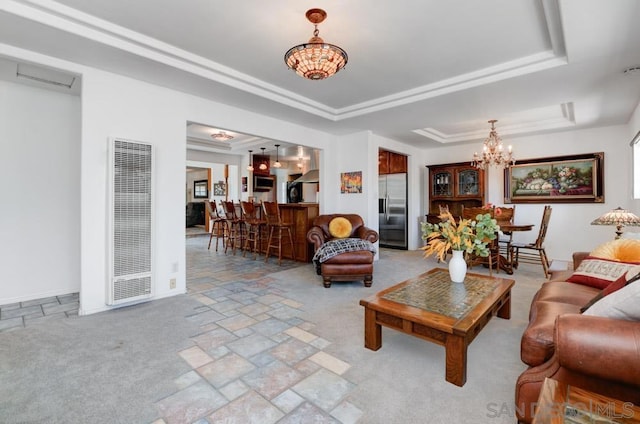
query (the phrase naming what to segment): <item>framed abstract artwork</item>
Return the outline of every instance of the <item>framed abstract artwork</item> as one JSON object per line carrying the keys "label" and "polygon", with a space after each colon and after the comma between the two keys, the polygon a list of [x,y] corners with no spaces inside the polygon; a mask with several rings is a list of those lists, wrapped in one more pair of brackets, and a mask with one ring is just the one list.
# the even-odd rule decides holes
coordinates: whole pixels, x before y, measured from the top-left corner
{"label": "framed abstract artwork", "polygon": [[224,196],[225,194],[225,188],[226,190],[225,183],[222,181],[213,184],[213,195],[216,196]]}
{"label": "framed abstract artwork", "polygon": [[350,193],[362,193],[362,171],[356,171],[350,172],[341,173],[341,194]]}

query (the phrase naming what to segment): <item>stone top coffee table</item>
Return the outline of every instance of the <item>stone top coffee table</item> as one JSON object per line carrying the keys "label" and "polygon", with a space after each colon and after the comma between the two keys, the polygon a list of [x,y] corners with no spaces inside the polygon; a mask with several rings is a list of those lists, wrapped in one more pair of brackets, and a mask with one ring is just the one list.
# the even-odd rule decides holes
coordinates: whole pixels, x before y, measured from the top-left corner
{"label": "stone top coffee table", "polygon": [[365,347],[375,351],[382,347],[381,325],[445,346],[446,360],[446,381],[462,387],[466,381],[467,347],[494,314],[505,319],[510,319],[510,292],[515,280],[483,276],[479,274],[467,273],[464,283],[451,283],[447,269],[434,268],[428,272],[398,284],[359,302],[365,309],[364,331]]}

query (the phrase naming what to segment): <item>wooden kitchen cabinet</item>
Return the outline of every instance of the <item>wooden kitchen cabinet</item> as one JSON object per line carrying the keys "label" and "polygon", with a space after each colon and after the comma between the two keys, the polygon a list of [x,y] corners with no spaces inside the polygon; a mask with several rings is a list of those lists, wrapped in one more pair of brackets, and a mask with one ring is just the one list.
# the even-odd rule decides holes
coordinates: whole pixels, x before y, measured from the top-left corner
{"label": "wooden kitchen cabinet", "polygon": [[[253,155],[253,164],[254,170],[252,174],[262,176],[270,176],[270,157],[267,155]],[[261,164],[267,165],[264,170],[260,169]]]}
{"label": "wooden kitchen cabinet", "polygon": [[378,162],[379,166],[379,175],[382,175],[389,174],[389,154],[390,152],[382,150],[379,150]]}
{"label": "wooden kitchen cabinet", "polygon": [[485,171],[472,166],[467,162],[428,166],[429,172],[429,209],[427,218],[430,222],[439,221],[437,218],[440,212],[440,206],[444,206],[448,207],[453,216],[460,216],[462,211],[463,207],[476,207],[483,206],[486,202]]}
{"label": "wooden kitchen cabinet", "polygon": [[379,175],[402,173],[407,173],[407,156],[400,154],[380,149],[379,150]]}

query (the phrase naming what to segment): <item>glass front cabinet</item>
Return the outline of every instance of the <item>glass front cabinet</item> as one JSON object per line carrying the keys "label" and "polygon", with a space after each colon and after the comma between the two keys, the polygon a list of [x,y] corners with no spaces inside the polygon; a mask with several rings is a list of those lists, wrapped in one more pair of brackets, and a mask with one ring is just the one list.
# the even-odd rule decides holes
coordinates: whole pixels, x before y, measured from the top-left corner
{"label": "glass front cabinet", "polygon": [[486,205],[485,171],[471,166],[466,162],[464,163],[457,163],[428,166],[429,172],[429,210],[426,218],[431,222],[439,222],[440,211],[449,210],[453,216],[460,216],[463,207],[476,207]]}
{"label": "glass front cabinet", "polygon": [[480,171],[474,168],[472,169],[461,169],[456,172],[456,196],[461,197],[477,197],[480,192]]}
{"label": "glass front cabinet", "polygon": [[431,178],[431,192],[433,197],[450,197],[453,195],[454,177],[453,173],[446,170],[442,170],[442,171],[434,173]]}

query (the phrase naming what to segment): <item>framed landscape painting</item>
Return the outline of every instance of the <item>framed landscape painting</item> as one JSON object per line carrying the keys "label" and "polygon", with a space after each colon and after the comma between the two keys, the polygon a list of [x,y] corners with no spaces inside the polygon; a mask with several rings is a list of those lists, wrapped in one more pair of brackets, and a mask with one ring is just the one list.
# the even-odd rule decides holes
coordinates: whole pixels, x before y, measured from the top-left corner
{"label": "framed landscape painting", "polygon": [[504,170],[504,185],[505,203],[604,203],[603,182],[604,152],[593,153],[552,157],[517,161],[516,164]]}

